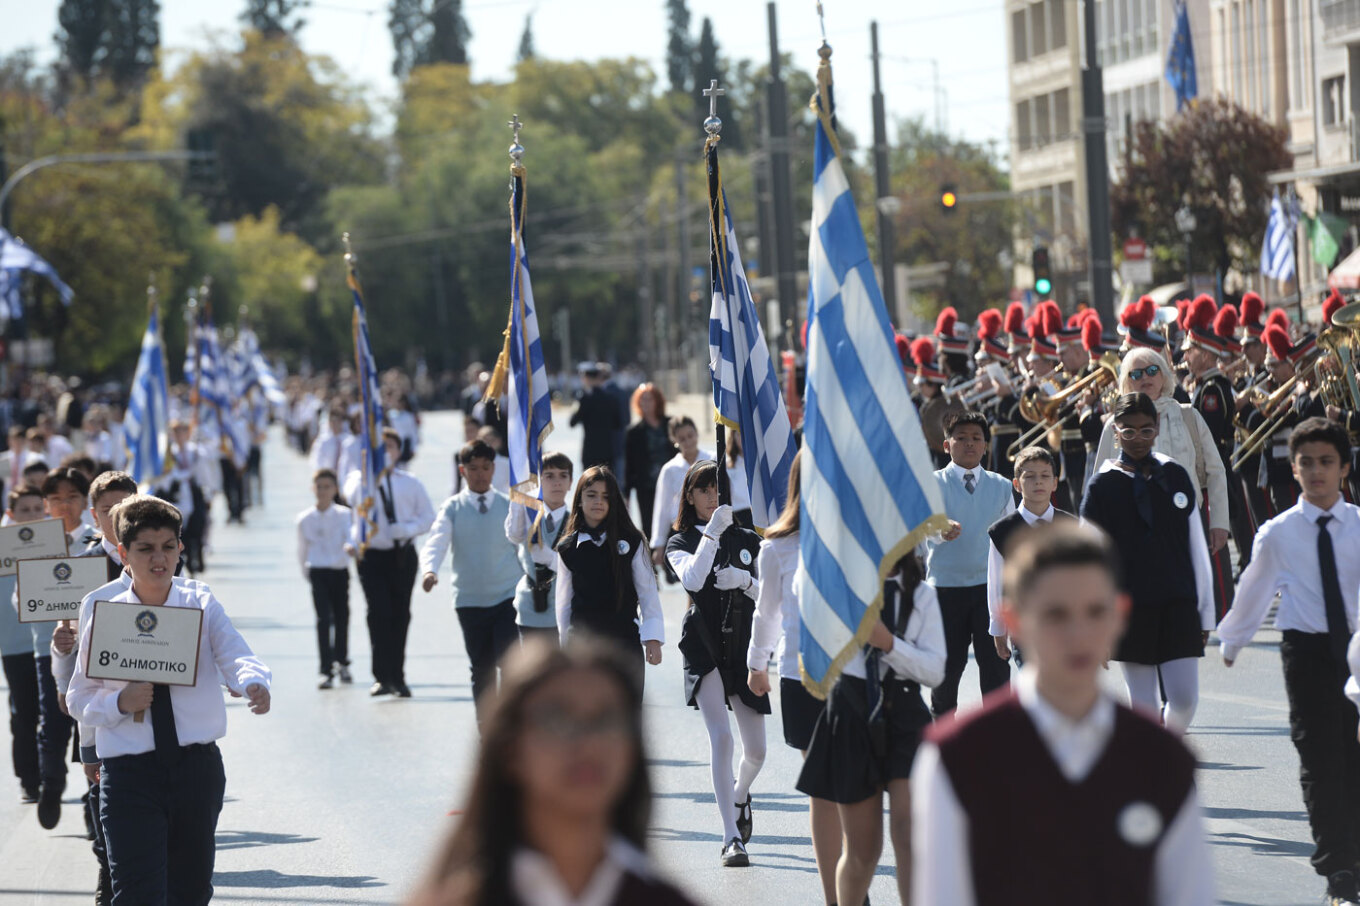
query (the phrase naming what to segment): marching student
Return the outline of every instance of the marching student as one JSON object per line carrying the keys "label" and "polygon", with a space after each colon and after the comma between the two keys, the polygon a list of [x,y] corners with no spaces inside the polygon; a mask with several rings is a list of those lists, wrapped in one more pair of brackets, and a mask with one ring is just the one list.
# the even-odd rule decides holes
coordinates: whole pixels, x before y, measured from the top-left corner
{"label": "marching student", "polygon": [[492,486],[508,497],[510,490],[510,464],[508,456],[504,453],[504,440],[497,427],[489,424],[480,428],[477,433],[477,439],[482,441],[493,450],[495,456]]}
{"label": "marching student", "polygon": [[352,683],[348,650],[349,598],[349,557],[345,549],[349,535],[352,513],[350,509],[338,503],[338,483],[336,473],[327,467],[316,471],[311,480],[316,503],[300,513],[296,519],[299,564],[309,583],[316,617],[316,627],[320,664],[318,689],[331,689],[337,677],[342,683]]}
{"label": "marching student", "polygon": [[[766,529],[757,560],[757,572],[761,579],[747,656],[748,686],[756,696],[770,692],[769,664],[783,636],[778,668],[781,714],[785,742],[806,758],[816,722],[824,707],[802,684],[799,661],[801,623],[795,578],[800,556],[801,451],[792,459],[786,504],[776,522]],[[836,903],[836,866],[841,854],[842,831],[836,802],[812,796],[809,805],[810,830],[816,864],[827,905]]]}
{"label": "marching student", "polygon": [[205,566],[203,557],[204,539],[209,523],[209,504],[221,475],[220,467],[200,445],[192,440],[190,423],[175,419],[170,426],[172,442],[169,456],[170,462],[167,474],[153,483],[153,493],[176,506],[184,520],[185,567],[192,575],[202,572]]}
{"label": "marching student", "polygon": [[1162,906],[1211,906],[1214,902],[1212,870],[1194,778],[1194,759],[1176,738],[1101,692],[1101,666],[1120,634],[1130,601],[1118,589],[1119,560],[1109,540],[1093,529],[1069,522],[1027,535],[1006,557],[1004,613],[1008,634],[1019,641],[1028,657],[1013,693],[1004,690],[986,698],[983,708],[933,726],[918,754],[912,776],[913,903],[955,906],[1122,903]]}
{"label": "marching student", "polygon": [[1126,628],[1111,659],[1121,662],[1131,706],[1162,717],[1165,727],[1182,734],[1191,723],[1198,701],[1198,664],[1216,617],[1208,546],[1198,508],[1198,495],[1187,470],[1170,457],[1154,451],[1159,429],[1157,407],[1147,394],[1134,392],[1120,396],[1113,408],[1111,425],[1120,447],[1117,458],[1104,460],[1089,483],[1080,510],[1081,517],[1104,530],[1115,542],[1132,605]]}
{"label": "marching student", "polygon": [[607,465],[586,469],[577,485],[568,523],[556,544],[555,610],[560,639],[565,643],[577,629],[617,642],[628,652],[629,662],[634,665],[639,689],[643,688],[644,671],[637,658],[644,655],[647,665],[660,665],[664,640],[664,623],[654,570],[647,555],[645,539],[632,522],[616,479]]}
{"label": "marching student", "polygon": [[[761,539],[753,532],[736,525],[730,505],[719,505],[719,464],[704,459],[688,470],[681,488],[679,513],[674,524],[676,533],[667,544],[666,557],[691,600],[683,621],[679,647],[684,659],[686,703],[701,712],[709,738],[712,781],[723,829],[722,864],[726,867],[744,867],[750,865],[745,846],[752,834],[751,787],[763,764],[766,748],[764,716],[772,712],[768,694],[756,695],[747,684],[746,660],[759,585],[755,567]],[[742,744],[741,763],[734,779],[732,767],[734,749],[728,711],[735,717]]]}
{"label": "marching student", "polygon": [[[357,506],[352,511],[349,552],[359,557],[357,570],[367,607],[366,619],[371,643],[374,682],[370,689],[370,696],[394,695],[410,698],[411,692],[405,681],[404,667],[406,642],[411,617],[410,603],[418,567],[415,539],[429,530],[434,518],[433,506],[424,487],[413,475],[397,466],[401,452],[401,437],[389,427],[381,433],[388,468],[383,476],[375,476],[377,499],[373,501],[367,547],[361,551],[361,514]],[[345,499],[353,503],[363,499],[363,471],[355,468],[345,481]]]}
{"label": "marching student", "polygon": [[8,448],[0,454],[0,479],[3,483],[4,492],[7,493],[18,488],[23,482],[23,470],[29,455],[26,446],[25,430],[20,424],[11,425],[7,433]]}
{"label": "marching student", "polygon": [[[18,622],[17,607],[0,605],[0,654],[8,692],[11,738],[11,754],[14,772],[20,783],[22,803],[38,803],[43,777],[40,758],[39,733],[41,718],[38,671],[30,626]],[[42,520],[44,513],[41,492],[36,486],[21,484],[7,493],[6,524]],[[11,600],[15,594],[16,575],[0,577],[0,599]]]}
{"label": "marching student", "polygon": [[464,446],[458,454],[465,485],[463,490],[443,502],[419,556],[423,591],[430,592],[438,582],[438,572],[447,552],[451,551],[450,591],[470,663],[472,693],[479,721],[489,704],[485,695],[496,691],[498,661],[517,639],[514,597],[516,588],[524,573],[514,544],[507,538],[505,527],[510,510],[509,498],[492,486],[496,452],[480,439]]}
{"label": "marching student", "polygon": [[987,448],[987,421],[981,413],[966,410],[947,414],[944,424],[944,446],[951,463],[934,473],[952,527],[944,533],[927,539],[926,578],[938,596],[948,654],[944,678],[932,689],[931,710],[937,718],[955,709],[960,679],[967,665],[969,646],[973,648],[983,695],[1006,684],[1010,673],[1008,663],[1000,657],[990,634],[988,608],[988,527],[1015,510],[1012,484],[998,474],[982,468],[981,463]]}
{"label": "marching student", "polygon": [[344,410],[335,406],[328,413],[327,430],[318,435],[308,454],[309,461],[314,470],[328,469],[339,474],[340,462],[342,446],[349,435],[347,428]]}
{"label": "marching student", "polygon": [[667,543],[673,531],[673,526],[680,509],[680,494],[687,472],[699,460],[714,460],[713,452],[700,449],[698,430],[693,420],[687,416],[672,416],[669,422],[669,438],[679,451],[662,466],[657,479],[650,538],[654,565],[665,567],[668,580],[673,581],[665,554]]}
{"label": "marching student", "polygon": [[523,574],[515,590],[516,625],[521,643],[536,634],[548,636],[555,643],[558,639],[554,573],[556,541],[563,533],[570,511],[567,507],[566,496],[571,487],[573,467],[567,454],[553,452],[542,455],[539,480],[542,493],[542,510],[537,512],[520,503],[511,502],[505,525],[505,536],[515,546]]}
{"label": "marching student", "polygon": [[1002,616],[1004,556],[1017,531],[1026,527],[1066,520],[1075,520],[1075,515],[1054,507],[1052,499],[1058,488],[1058,470],[1055,455],[1045,447],[1031,446],[1022,449],[1015,457],[1012,484],[1021,496],[1021,506],[1014,512],[993,523],[988,529],[989,543],[987,578],[989,631],[993,638],[997,656],[1009,662],[1013,657],[1016,668],[1023,666],[1022,654],[1009,640]]}
{"label": "marching student", "polygon": [[1357,741],[1357,710],[1342,693],[1349,671],[1345,649],[1355,628],[1360,571],[1360,509],[1342,499],[1341,484],[1350,471],[1351,446],[1344,428],[1325,419],[1309,418],[1296,425],[1289,439],[1289,459],[1301,493],[1298,502],[1261,526],[1256,536],[1251,562],[1240,576],[1235,604],[1217,627],[1224,663],[1231,668],[1263,621],[1275,596],[1280,596],[1273,626],[1282,631],[1280,650],[1292,738],[1301,763],[1300,779],[1316,849],[1310,861],[1317,873],[1327,879],[1328,904],[1360,903],[1356,872],[1360,857],[1360,745]]}
{"label": "marching student", "polygon": [[[216,740],[225,734],[227,718],[220,685],[248,699],[251,713],[264,714],[270,710],[270,671],[253,653],[210,590],[200,583],[189,587],[172,576],[182,548],[180,513],[166,501],[138,494],[123,501],[113,511],[121,555],[126,563],[132,584],[111,601],[203,610],[197,683],[190,688],[89,678],[83,658],[77,657],[67,702],[76,718],[95,727],[100,770],[101,815],[116,906],[168,902],[172,891],[175,902],[206,903],[211,899],[216,825],[223,802],[225,776]],[[79,650],[89,652],[91,621],[82,623]],[[132,715],[149,710],[148,718],[138,723]]]}
{"label": "marching student", "polygon": [[864,648],[854,654],[833,686],[815,727],[797,787],[801,792],[836,802],[845,845],[835,871],[836,903],[864,903],[883,847],[883,795],[888,795],[889,829],[897,866],[896,880],[901,903],[910,903],[912,854],[911,841],[911,773],[914,756],[932,716],[921,695],[921,687],[938,685],[946,675],[947,653],[946,638],[936,590],[924,581],[924,567],[914,551],[900,559],[884,582],[881,613]]}

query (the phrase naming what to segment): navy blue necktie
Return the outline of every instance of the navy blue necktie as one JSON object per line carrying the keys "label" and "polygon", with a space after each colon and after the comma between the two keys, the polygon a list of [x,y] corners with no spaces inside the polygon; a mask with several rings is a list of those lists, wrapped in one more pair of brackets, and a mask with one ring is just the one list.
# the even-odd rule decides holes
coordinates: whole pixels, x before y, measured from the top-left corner
{"label": "navy blue necktie", "polygon": [[151,717],[157,763],[170,768],[178,763],[180,751],[171,698],[171,687],[164,684],[155,684],[151,706]]}

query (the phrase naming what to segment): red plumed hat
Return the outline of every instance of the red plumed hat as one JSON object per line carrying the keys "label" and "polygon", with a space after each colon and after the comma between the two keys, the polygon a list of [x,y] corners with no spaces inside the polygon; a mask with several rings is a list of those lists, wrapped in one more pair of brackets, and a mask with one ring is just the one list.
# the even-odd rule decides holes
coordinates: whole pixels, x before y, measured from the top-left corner
{"label": "red plumed hat", "polygon": [[1231,304],[1226,304],[1218,312],[1213,321],[1213,331],[1218,337],[1232,338],[1238,326],[1238,312]]}
{"label": "red plumed hat", "polygon": [[1265,325],[1267,327],[1274,325],[1279,327],[1285,331],[1287,336],[1290,320],[1288,314],[1283,308],[1275,308],[1270,311],[1266,318]]}
{"label": "red plumed hat", "polygon": [[1264,303],[1261,297],[1254,292],[1248,292],[1243,295],[1241,300],[1240,323],[1244,325],[1259,325],[1264,311]]}
{"label": "red plumed hat", "polygon": [[986,309],[979,313],[977,335],[978,339],[983,340],[995,337],[1001,332],[1003,317],[1000,311],[996,309]]}
{"label": "red plumed hat", "polygon": [[1150,296],[1143,295],[1135,302],[1126,307],[1120,317],[1121,324],[1128,329],[1148,330],[1151,326],[1155,316],[1155,303]]}
{"label": "red plumed hat", "polygon": [[1084,311],[1076,312],[1067,318],[1066,327],[1070,329],[1080,327],[1084,320]]}
{"label": "red plumed hat", "polygon": [[911,342],[907,337],[897,332],[894,336],[894,340],[899,358],[903,365],[909,364],[911,353]]}
{"label": "red plumed hat", "polygon": [[1102,326],[1098,317],[1087,317],[1081,325],[1083,347],[1089,352],[1093,351],[1101,345]]}
{"label": "red plumed hat", "polygon": [[1322,321],[1324,327],[1331,325],[1332,317],[1334,313],[1345,305],[1344,299],[1334,289],[1324,301],[1322,307]]}
{"label": "red plumed hat", "polygon": [[1063,327],[1062,315],[1057,303],[1052,300],[1044,300],[1042,311],[1043,336],[1053,335]]}
{"label": "red plumed hat", "polygon": [[1025,325],[1027,333],[1032,340],[1040,338],[1044,336],[1042,311],[1036,310],[1032,316],[1026,319]]}
{"label": "red plumed hat", "polygon": [[1206,294],[1200,294],[1187,308],[1187,312],[1184,320],[1183,329],[1198,328],[1208,330],[1214,319],[1217,307],[1213,298]]}
{"label": "red plumed hat", "polygon": [[1190,299],[1179,299],[1174,302],[1177,310],[1177,325],[1182,330],[1187,330],[1187,318],[1191,303]]}
{"label": "red plumed hat", "polygon": [[952,305],[942,310],[938,315],[935,330],[935,335],[940,336],[953,337],[954,331],[958,316],[956,309]]}
{"label": "red plumed hat", "polygon": [[929,337],[920,337],[910,343],[911,354],[917,365],[923,367],[933,364],[935,356],[934,344]]}
{"label": "red plumed hat", "polygon": [[1268,324],[1263,331],[1263,339],[1273,357],[1278,360],[1287,361],[1293,345],[1286,329],[1278,324]]}
{"label": "red plumed hat", "polygon": [[1025,332],[1025,314],[1023,304],[1017,301],[1009,304],[1005,313],[1004,326],[1005,331],[1009,333],[1020,333]]}

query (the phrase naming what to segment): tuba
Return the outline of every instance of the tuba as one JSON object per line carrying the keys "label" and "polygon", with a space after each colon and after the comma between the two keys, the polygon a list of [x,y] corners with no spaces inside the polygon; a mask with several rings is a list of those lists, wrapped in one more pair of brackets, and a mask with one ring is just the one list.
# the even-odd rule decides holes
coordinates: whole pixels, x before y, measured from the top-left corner
{"label": "tuba", "polygon": [[1333,314],[1332,321],[1333,326],[1322,331],[1317,340],[1318,344],[1334,355],[1340,367],[1340,377],[1344,382],[1350,401],[1348,407],[1338,404],[1340,408],[1348,408],[1360,412],[1360,386],[1356,377],[1356,359],[1360,352],[1360,302],[1353,302],[1342,307]]}

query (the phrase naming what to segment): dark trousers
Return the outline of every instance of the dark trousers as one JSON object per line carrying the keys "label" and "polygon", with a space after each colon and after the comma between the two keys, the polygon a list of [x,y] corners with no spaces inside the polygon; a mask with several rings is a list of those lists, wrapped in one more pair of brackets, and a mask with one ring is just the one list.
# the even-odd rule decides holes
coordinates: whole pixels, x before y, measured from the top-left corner
{"label": "dark trousers", "polygon": [[215,744],[181,747],[179,763],[173,767],[160,766],[154,752],[106,759],[102,764],[101,813],[116,906],[202,906],[213,898],[212,876],[215,859],[215,832],[223,801],[225,778],[220,752]]}
{"label": "dark trousers", "polygon": [[320,673],[329,675],[336,661],[348,666],[349,582],[349,569],[327,568],[310,568],[308,574],[317,621],[316,625],[320,663]]}
{"label": "dark trousers", "polygon": [[656,482],[653,478],[650,484],[636,487],[635,492],[644,533],[650,532],[654,509],[656,488],[655,487]]}
{"label": "dark trousers", "polygon": [[521,644],[527,643],[530,638],[542,638],[550,642],[555,643],[559,642],[559,630],[555,627],[531,627],[516,624],[516,626]]}
{"label": "dark trousers", "polygon": [[985,695],[1009,682],[1010,666],[997,655],[989,630],[989,618],[985,585],[961,587],[936,587],[943,624],[947,655],[945,677],[941,684],[932,691],[931,710],[938,717],[956,709],[960,679],[967,664],[970,643],[978,666],[980,690]]}
{"label": "dark trousers", "polygon": [[502,656],[517,640],[513,599],[508,599],[490,607],[460,607],[456,609],[470,665],[472,694],[478,714],[482,713],[484,692],[495,690],[497,664]]}
{"label": "dark trousers", "polygon": [[370,548],[359,562],[358,573],[367,604],[366,616],[372,650],[372,668],[375,681],[389,685],[405,682],[404,671],[405,648],[410,621],[410,603],[418,567],[418,558],[414,546],[408,545],[386,550]]}
{"label": "dark trousers", "polygon": [[1234,543],[1238,550],[1237,566],[1240,573],[1250,562],[1256,526],[1247,498],[1245,486],[1237,474],[1232,472],[1225,460],[1225,471],[1227,479],[1229,503],[1229,520]]}
{"label": "dark trousers", "polygon": [[1342,693],[1350,669],[1333,655],[1327,635],[1284,630],[1280,648],[1292,740],[1300,758],[1300,781],[1315,845],[1311,862],[1317,872],[1324,877],[1340,871],[1353,871],[1360,860],[1360,744],[1357,740],[1357,709]]}
{"label": "dark trousers", "polygon": [[221,457],[220,462],[223,491],[227,502],[230,519],[238,521],[242,518],[245,502],[244,484],[241,471],[230,457]]}
{"label": "dark trousers", "polygon": [[1298,486],[1291,480],[1288,484],[1280,483],[1273,483],[1268,487],[1269,503],[1269,516],[1273,518],[1294,506],[1297,502],[1299,494]]}
{"label": "dark trousers", "polygon": [[40,719],[38,737],[40,771],[43,783],[64,790],[67,770],[67,755],[74,725],[70,717],[63,713],[59,704],[57,691],[51,669],[51,656],[35,657],[35,668],[38,686]]}
{"label": "dark trousers", "polygon": [[1062,458],[1063,480],[1067,487],[1070,501],[1075,508],[1071,508],[1067,512],[1076,512],[1083,497],[1086,478],[1087,454],[1083,444],[1080,449],[1066,450],[1061,454]]}
{"label": "dark trousers", "polygon": [[244,489],[244,502],[246,507],[264,504],[261,468],[262,454],[259,445],[252,445],[249,451],[245,472]]}
{"label": "dark trousers", "polygon": [[12,759],[15,775],[26,790],[36,793],[41,781],[38,740],[38,730],[40,718],[38,683],[34,657],[31,652],[3,656],[3,670],[9,691],[10,728],[12,741]]}
{"label": "dark trousers", "polygon": [[112,891],[109,873],[107,852],[100,814],[100,783],[97,781],[90,784],[85,801],[88,822],[93,834],[92,850],[99,865],[99,888],[96,895],[96,906],[104,906],[112,902]]}

